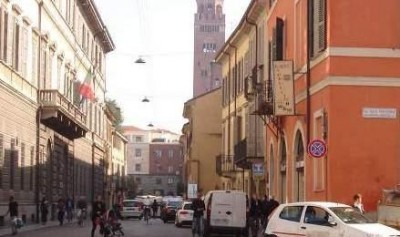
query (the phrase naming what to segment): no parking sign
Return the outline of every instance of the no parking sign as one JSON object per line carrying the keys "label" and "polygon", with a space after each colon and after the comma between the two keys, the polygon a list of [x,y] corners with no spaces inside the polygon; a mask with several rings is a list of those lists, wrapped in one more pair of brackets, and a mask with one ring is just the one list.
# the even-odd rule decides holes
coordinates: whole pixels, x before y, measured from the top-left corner
{"label": "no parking sign", "polygon": [[309,155],[315,158],[320,158],[326,155],[327,149],[326,144],[323,140],[317,139],[315,139],[310,142],[308,146],[308,150],[307,150]]}

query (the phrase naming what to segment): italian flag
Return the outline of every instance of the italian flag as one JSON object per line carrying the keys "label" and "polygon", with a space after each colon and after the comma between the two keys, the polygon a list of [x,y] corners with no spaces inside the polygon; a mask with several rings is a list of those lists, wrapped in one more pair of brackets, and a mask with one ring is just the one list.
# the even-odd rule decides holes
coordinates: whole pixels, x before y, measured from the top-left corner
{"label": "italian flag", "polygon": [[87,99],[88,99],[91,101],[93,101],[95,99],[95,95],[92,87],[92,83],[93,73],[90,71],[89,70],[84,80],[81,84],[79,90],[80,95],[82,96],[82,100]]}

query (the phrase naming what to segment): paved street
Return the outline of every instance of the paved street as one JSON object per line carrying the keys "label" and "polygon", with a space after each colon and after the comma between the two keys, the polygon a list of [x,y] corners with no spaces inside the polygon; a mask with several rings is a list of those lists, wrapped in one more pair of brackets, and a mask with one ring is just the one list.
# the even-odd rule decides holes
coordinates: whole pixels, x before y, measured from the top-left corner
{"label": "paved street", "polygon": [[[168,236],[179,237],[190,237],[191,235],[190,228],[176,228],[173,222],[165,224],[159,219],[151,220],[148,225],[142,221],[141,221],[131,219],[122,221],[123,229],[124,227],[125,236],[132,237],[164,237]],[[24,232],[19,233],[18,236],[25,237],[89,237],[90,235],[91,225],[90,227],[88,221],[84,227],[79,227],[75,224],[67,224],[61,227],[60,226],[50,227],[42,229]],[[101,237],[97,230],[95,237]]]}
{"label": "paved street", "polygon": [[[122,221],[123,229],[126,237],[132,237],[191,237],[191,232],[190,227],[177,228],[172,222],[165,224],[159,219],[150,220],[149,224],[146,224],[145,222],[134,219],[131,219]],[[86,222],[84,227],[78,227],[76,223],[72,224],[66,224],[62,227],[58,226],[54,226],[36,229],[32,229],[29,227],[24,227],[17,236],[26,237],[90,237],[91,226],[89,222]],[[95,237],[101,237],[97,230]],[[6,235],[0,234],[0,236],[12,236],[10,235]],[[259,232],[259,237],[263,236]],[[9,229],[7,228],[7,234]],[[52,225],[56,224],[54,222]]]}

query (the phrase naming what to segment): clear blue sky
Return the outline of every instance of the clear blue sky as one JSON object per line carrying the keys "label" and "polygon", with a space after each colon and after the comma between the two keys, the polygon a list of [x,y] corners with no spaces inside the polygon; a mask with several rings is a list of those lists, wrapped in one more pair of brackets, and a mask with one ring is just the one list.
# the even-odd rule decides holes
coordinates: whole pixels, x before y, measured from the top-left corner
{"label": "clear blue sky", "polygon": [[[196,10],[196,0],[191,0],[94,0],[109,30],[116,46],[116,50],[107,55],[107,97],[115,99],[122,109],[126,125],[132,125],[144,128],[151,122],[157,128],[168,129],[179,133],[185,121],[182,116],[184,102],[192,97],[193,63],[193,34],[194,14]],[[237,25],[251,0],[224,0],[224,11],[226,15],[227,38]],[[146,64],[135,64],[134,62],[141,54],[146,61]],[[148,104],[140,101],[146,96],[151,100]]]}

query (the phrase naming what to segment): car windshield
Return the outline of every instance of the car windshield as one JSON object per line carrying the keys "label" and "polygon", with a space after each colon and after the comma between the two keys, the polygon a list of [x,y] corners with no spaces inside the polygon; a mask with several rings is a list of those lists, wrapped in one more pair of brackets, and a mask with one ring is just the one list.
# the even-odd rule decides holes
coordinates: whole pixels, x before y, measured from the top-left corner
{"label": "car windshield", "polygon": [[186,210],[192,210],[192,204],[190,203],[188,203],[184,205],[183,209]]}
{"label": "car windshield", "polygon": [[168,206],[177,207],[179,207],[182,203],[178,201],[170,201],[172,202],[168,202]]}
{"label": "car windshield", "polygon": [[347,224],[358,224],[371,223],[372,221],[362,214],[357,210],[351,207],[332,207],[334,208],[330,208],[341,220]]}
{"label": "car windshield", "polygon": [[124,201],[123,204],[124,207],[138,207],[139,205],[139,203],[134,201]]}

